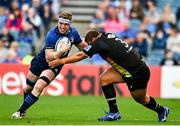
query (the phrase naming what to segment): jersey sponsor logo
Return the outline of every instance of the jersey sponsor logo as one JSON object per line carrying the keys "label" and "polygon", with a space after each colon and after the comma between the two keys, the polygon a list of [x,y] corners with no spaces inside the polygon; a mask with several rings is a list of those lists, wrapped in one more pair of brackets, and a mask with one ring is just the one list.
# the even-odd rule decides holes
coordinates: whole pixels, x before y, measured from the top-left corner
{"label": "jersey sponsor logo", "polygon": [[53,49],[53,47],[44,47],[47,49]]}
{"label": "jersey sponsor logo", "polygon": [[89,51],[90,50],[92,46],[90,45],[89,45],[83,49],[86,51]]}

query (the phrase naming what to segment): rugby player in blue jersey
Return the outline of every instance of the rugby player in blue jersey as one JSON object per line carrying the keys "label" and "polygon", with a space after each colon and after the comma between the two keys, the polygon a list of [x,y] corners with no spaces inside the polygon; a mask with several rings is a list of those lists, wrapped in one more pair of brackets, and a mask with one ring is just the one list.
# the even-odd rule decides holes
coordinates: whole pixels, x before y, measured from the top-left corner
{"label": "rugby player in blue jersey", "polygon": [[[67,57],[68,53],[64,56],[63,53],[68,50],[70,50],[71,45],[74,44],[81,50],[88,45],[83,41],[82,40],[77,30],[73,27],[71,27],[72,16],[71,12],[67,11],[64,11],[58,14],[58,22],[57,26],[51,29],[47,34],[45,40],[45,46],[34,58],[31,63],[30,69],[26,80],[26,86],[24,90],[24,99],[23,103],[20,107],[16,112],[12,114],[11,118],[14,119],[19,119],[23,117],[27,109],[32,106],[35,102],[37,102],[44,88],[48,86],[55,78],[59,73],[63,66],[64,65],[60,65],[56,67],[51,69],[48,65],[48,61],[49,62],[57,58],[60,58],[63,54],[63,57]],[[55,51],[55,47],[57,43],[61,37],[66,37],[70,40],[70,44],[66,46],[62,47],[60,51]]]}
{"label": "rugby player in blue jersey", "polygon": [[102,58],[108,62],[112,66],[108,70],[101,74],[100,79],[99,78],[101,87],[106,99],[109,106],[109,111],[107,115],[103,116],[98,119],[100,121],[110,121],[122,119],[120,114],[117,106],[115,88],[114,90],[113,84],[118,83],[126,83],[130,92],[131,96],[133,97],[135,101],[141,104],[147,108],[154,111],[158,114],[158,120],[161,122],[166,122],[169,112],[169,108],[161,105],[157,103],[155,99],[147,94],[147,87],[150,76],[150,71],[148,67],[142,59],[142,57],[138,54],[136,50],[135,50],[125,42],[118,38],[114,35],[110,33],[102,33],[92,30],[87,33],[85,37],[85,41],[88,45],[84,50],[76,53],[68,57],[60,59],[56,59],[50,62],[49,61],[49,66],[54,67],[64,64],[73,63],[79,61],[88,57],[92,57],[93,55],[98,53]]}

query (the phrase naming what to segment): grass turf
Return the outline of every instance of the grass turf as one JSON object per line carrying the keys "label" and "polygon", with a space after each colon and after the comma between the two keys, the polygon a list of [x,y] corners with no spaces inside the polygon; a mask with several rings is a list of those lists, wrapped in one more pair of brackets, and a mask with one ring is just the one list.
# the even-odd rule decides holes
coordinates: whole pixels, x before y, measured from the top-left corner
{"label": "grass turf", "polygon": [[108,110],[107,105],[103,96],[96,97],[94,96],[60,96],[58,97],[42,96],[38,102],[29,109],[27,114],[25,118],[18,120],[11,120],[10,117],[12,113],[16,111],[20,104],[21,104],[22,98],[21,96],[10,96],[0,95],[0,125],[57,125],[176,125],[180,124],[180,100],[176,99],[156,99],[160,104],[168,106],[170,109],[170,114],[167,122],[161,123],[157,121],[157,113],[153,112],[138,104],[131,98],[117,97],[120,113],[121,111],[122,118],[121,120],[109,122],[105,122],[97,121],[97,118],[104,115],[103,108]]}

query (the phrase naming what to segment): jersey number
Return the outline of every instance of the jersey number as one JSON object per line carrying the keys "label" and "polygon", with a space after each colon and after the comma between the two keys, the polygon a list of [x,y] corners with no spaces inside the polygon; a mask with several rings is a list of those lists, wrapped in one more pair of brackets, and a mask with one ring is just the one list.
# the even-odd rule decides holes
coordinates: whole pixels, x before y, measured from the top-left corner
{"label": "jersey number", "polygon": [[118,38],[113,34],[108,34],[108,38],[107,36],[108,40],[110,38],[115,38],[115,41],[121,42],[124,46],[126,49],[127,47],[127,51],[125,52],[130,52],[128,51],[132,50],[132,47],[128,47],[130,46],[125,42],[119,38]]}

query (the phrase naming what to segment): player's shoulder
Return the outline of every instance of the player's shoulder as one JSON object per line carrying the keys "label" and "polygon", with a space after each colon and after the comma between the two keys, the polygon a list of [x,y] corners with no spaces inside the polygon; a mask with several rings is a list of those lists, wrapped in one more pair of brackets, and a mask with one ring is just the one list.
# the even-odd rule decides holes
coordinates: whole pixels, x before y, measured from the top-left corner
{"label": "player's shoulder", "polygon": [[46,37],[46,39],[55,39],[57,35],[56,36],[57,28],[58,27],[53,27],[55,28],[50,29],[47,34]]}
{"label": "player's shoulder", "polygon": [[78,34],[78,30],[74,27],[70,27],[70,32],[73,34]]}
{"label": "player's shoulder", "polygon": [[52,28],[48,31],[47,36],[52,35],[56,33],[57,27],[54,27]]}

